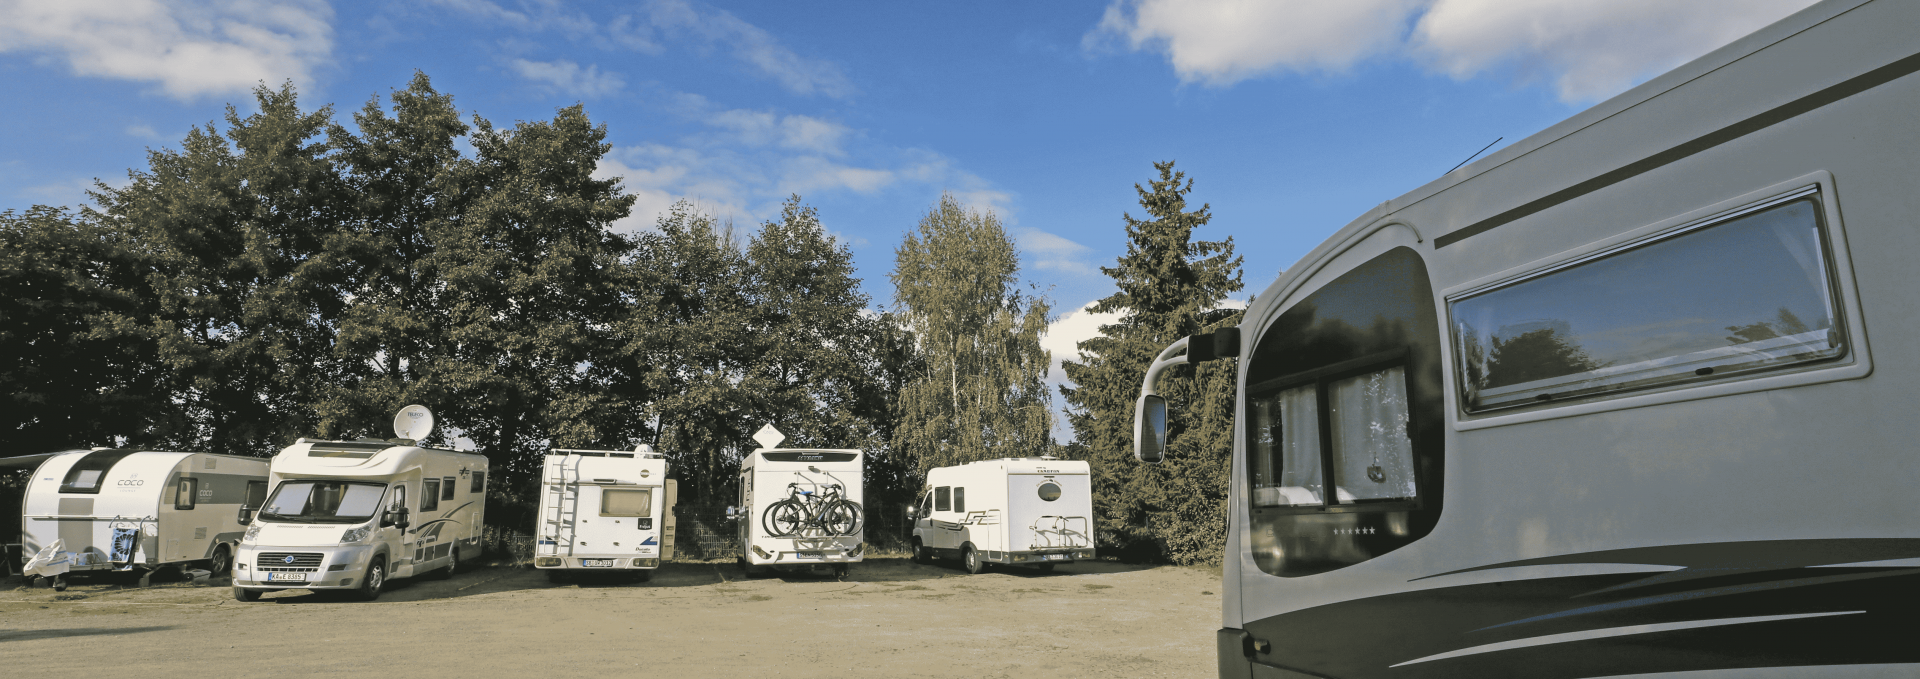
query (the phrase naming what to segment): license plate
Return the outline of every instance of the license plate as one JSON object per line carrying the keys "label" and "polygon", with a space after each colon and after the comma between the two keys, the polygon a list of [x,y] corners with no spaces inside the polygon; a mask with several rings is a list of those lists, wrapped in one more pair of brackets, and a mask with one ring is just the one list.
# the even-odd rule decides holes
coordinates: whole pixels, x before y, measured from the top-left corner
{"label": "license plate", "polygon": [[614,563],[614,559],[583,559],[582,563],[584,567],[612,567]]}
{"label": "license plate", "polygon": [[1066,560],[1067,555],[1063,554],[1045,554],[1042,559],[1053,561]]}
{"label": "license plate", "polygon": [[268,572],[268,581],[306,582],[308,578],[306,573]]}

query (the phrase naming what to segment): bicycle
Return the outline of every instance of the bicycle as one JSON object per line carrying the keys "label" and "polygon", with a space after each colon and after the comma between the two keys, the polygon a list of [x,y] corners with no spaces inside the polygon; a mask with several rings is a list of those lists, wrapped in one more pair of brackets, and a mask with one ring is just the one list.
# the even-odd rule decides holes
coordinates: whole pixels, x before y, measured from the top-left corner
{"label": "bicycle", "polygon": [[829,484],[823,494],[799,489],[799,483],[789,483],[789,497],[771,504],[763,514],[763,526],[771,537],[795,537],[811,527],[829,536],[843,536],[856,534],[860,525],[861,511],[859,504],[843,497],[841,485]]}

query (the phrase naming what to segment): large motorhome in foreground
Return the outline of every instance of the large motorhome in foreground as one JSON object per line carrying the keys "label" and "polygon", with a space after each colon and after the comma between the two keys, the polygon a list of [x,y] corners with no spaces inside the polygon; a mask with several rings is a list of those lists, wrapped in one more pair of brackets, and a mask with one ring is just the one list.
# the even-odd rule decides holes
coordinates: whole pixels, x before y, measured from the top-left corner
{"label": "large motorhome in foreground", "polygon": [[553,449],[546,458],[542,473],[541,505],[534,532],[538,536],[533,565],[557,581],[574,572],[618,572],[634,574],[643,582],[673,554],[677,481],[667,478],[667,463],[663,456],[644,444],[631,451]]}
{"label": "large motorhome in foreground", "polygon": [[1920,382],[1920,302],[1914,280],[1920,228],[1920,4],[1909,0],[1826,0],[1362,215],[1287,270],[1251,304],[1239,329],[1175,342],[1148,374],[1136,424],[1141,458],[1161,456],[1166,406],[1151,391],[1165,365],[1221,353],[1240,356],[1219,666],[1221,677],[1903,677],[1920,674],[1913,613],[1920,600],[1920,467],[1911,451],[1915,384]]}
{"label": "large motorhome in foreground", "polygon": [[300,439],[274,457],[270,467],[271,493],[245,532],[234,571],[234,596],[241,601],[255,601],[265,592],[283,589],[348,590],[367,601],[377,597],[386,580],[430,573],[450,575],[463,559],[478,557],[482,544],[488,459],[478,454],[414,446],[413,440],[432,428],[429,414],[424,428],[394,440],[335,441]]}
{"label": "large motorhome in foreground", "polygon": [[862,561],[864,554],[863,474],[864,454],[858,449],[798,449],[760,448],[744,457],[739,479],[741,505],[735,509],[742,552],[739,563],[748,575],[758,575],[771,570],[827,570],[843,576],[851,564]]}
{"label": "large motorhome in foreground", "polygon": [[147,451],[98,448],[57,453],[42,461],[28,481],[22,507],[23,557],[30,558],[59,541],[67,572],[154,570],[162,567],[197,564],[223,577],[228,571],[243,529],[235,518],[243,506],[258,506],[267,490],[267,460],[203,453]]}
{"label": "large motorhome in foreground", "polygon": [[908,510],[914,524],[911,546],[915,560],[924,564],[935,557],[958,559],[968,572],[978,574],[990,564],[1019,565],[1049,572],[1057,564],[1095,558],[1091,481],[1088,462],[1041,457],[996,459],[928,470],[927,488],[918,505]]}

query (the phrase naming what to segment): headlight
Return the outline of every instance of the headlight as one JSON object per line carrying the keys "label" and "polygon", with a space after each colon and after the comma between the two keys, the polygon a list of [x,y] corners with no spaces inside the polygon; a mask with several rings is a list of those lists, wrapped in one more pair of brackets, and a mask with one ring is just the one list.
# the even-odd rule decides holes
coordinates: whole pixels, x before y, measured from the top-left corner
{"label": "headlight", "polygon": [[250,543],[255,541],[262,528],[260,524],[256,523],[249,526],[243,537],[242,542]]}
{"label": "headlight", "polygon": [[363,542],[371,536],[372,532],[372,526],[364,526],[356,528],[350,529],[344,532],[340,540],[340,544],[351,544]]}

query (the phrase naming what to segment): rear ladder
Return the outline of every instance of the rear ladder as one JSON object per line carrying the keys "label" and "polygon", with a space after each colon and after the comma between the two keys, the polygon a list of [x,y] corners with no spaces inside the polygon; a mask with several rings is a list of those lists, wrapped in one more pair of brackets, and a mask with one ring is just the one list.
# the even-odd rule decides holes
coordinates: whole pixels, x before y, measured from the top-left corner
{"label": "rear ladder", "polygon": [[579,501],[579,456],[568,454],[556,459],[550,455],[543,473],[543,497],[545,524],[542,528],[543,538],[553,541],[552,550],[547,556],[572,556],[576,540],[576,524]]}

